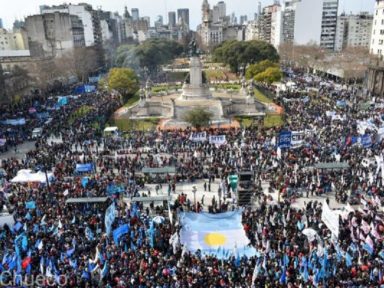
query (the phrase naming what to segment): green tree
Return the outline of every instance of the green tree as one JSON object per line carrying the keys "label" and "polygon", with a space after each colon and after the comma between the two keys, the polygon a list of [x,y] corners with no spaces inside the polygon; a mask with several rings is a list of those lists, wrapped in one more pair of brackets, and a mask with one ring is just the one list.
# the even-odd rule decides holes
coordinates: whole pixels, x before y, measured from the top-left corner
{"label": "green tree", "polygon": [[265,70],[265,71],[258,74],[254,77],[255,81],[269,83],[267,84],[271,84],[274,82],[280,81],[282,77],[282,73],[279,67],[270,67]]}
{"label": "green tree", "polygon": [[194,127],[198,129],[202,127],[206,127],[209,126],[211,120],[213,115],[212,113],[208,111],[201,108],[195,108],[186,112],[183,118],[184,120],[185,121],[189,123]]}
{"label": "green tree", "polygon": [[263,72],[269,68],[271,67],[275,68],[279,68],[279,65],[269,60],[264,60],[260,62],[257,62],[259,63],[249,65],[246,71],[246,77],[247,79],[251,79],[255,77],[258,74]]}
{"label": "green tree", "polygon": [[232,40],[230,41],[226,41],[217,46],[213,52],[213,57],[214,61],[223,63],[229,65],[231,71],[236,73],[243,69],[249,65],[265,60],[269,60],[273,62],[279,62],[279,56],[275,48],[270,44],[263,41],[256,40],[250,41],[240,41]]}
{"label": "green tree", "polygon": [[139,80],[137,76],[133,70],[129,68],[114,68],[109,71],[108,77],[108,81],[107,79],[109,89],[113,89],[117,91],[122,95],[124,102],[128,101],[139,89]]}

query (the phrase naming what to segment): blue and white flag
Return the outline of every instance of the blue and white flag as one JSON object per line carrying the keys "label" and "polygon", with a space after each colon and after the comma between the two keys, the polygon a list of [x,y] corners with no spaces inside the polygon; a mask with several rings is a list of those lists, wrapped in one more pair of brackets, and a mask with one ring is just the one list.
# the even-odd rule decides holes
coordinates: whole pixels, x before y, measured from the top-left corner
{"label": "blue and white flag", "polygon": [[107,209],[105,215],[105,222],[106,232],[108,236],[110,235],[111,231],[111,227],[115,219],[116,215],[115,216],[116,212],[115,203],[112,203]]}
{"label": "blue and white flag", "polygon": [[94,235],[91,229],[87,226],[85,229],[85,235],[87,239],[87,240],[91,241],[94,240]]}
{"label": "blue and white flag", "polygon": [[256,250],[247,246],[250,244],[242,225],[242,213],[240,209],[235,211],[217,214],[201,213],[180,213],[180,223],[182,227],[180,234],[180,243],[186,247],[187,251],[194,253],[199,249],[203,255],[213,255],[220,259],[227,259],[230,257],[235,256],[233,252],[235,249],[239,253],[238,257],[251,257],[256,255]]}

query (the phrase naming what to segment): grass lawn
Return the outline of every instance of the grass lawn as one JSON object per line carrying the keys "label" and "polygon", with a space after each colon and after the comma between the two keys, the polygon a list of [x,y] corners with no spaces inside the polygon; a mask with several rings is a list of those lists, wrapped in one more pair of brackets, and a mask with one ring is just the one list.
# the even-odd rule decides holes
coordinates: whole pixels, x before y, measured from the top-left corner
{"label": "grass lawn", "polygon": [[111,126],[116,126],[122,131],[144,131],[153,130],[157,127],[159,120],[158,118],[146,118],[148,119],[138,120],[118,119],[112,120]]}
{"label": "grass lawn", "polygon": [[256,99],[261,102],[266,103],[273,103],[273,100],[269,98],[258,89],[256,87],[254,90]]}
{"label": "grass lawn", "polygon": [[139,93],[136,93],[133,97],[128,100],[124,105],[124,107],[130,107],[134,105],[134,104],[140,100],[140,96]]}
{"label": "grass lawn", "polygon": [[235,120],[239,121],[239,122],[241,126],[241,127],[248,128],[252,126],[252,124],[257,123],[257,119],[256,121],[253,117],[245,116],[238,116],[234,118],[236,119]]}
{"label": "grass lawn", "polygon": [[278,114],[267,114],[264,119],[264,127],[266,128],[279,127],[283,125],[284,124],[283,117],[282,115]]}

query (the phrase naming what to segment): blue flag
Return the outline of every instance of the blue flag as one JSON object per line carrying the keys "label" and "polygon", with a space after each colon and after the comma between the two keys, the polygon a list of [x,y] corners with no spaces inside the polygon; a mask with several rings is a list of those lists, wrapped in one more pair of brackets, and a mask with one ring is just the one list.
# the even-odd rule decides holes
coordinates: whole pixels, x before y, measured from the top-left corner
{"label": "blue flag", "polygon": [[351,267],[352,265],[352,258],[351,256],[347,251],[345,255],[346,263],[347,267]]}
{"label": "blue flag", "polygon": [[106,261],[104,264],[104,266],[101,272],[101,279],[105,278],[108,274],[109,272],[108,262]]}
{"label": "blue flag", "polygon": [[119,241],[119,238],[123,235],[129,233],[129,225],[127,224],[123,224],[125,225],[122,225],[113,231],[113,238],[116,245],[118,245]]}
{"label": "blue flag", "polygon": [[361,145],[365,148],[367,149],[371,147],[372,145],[372,139],[370,135],[366,134],[362,136],[361,135],[360,142],[361,140]]}
{"label": "blue flag", "polygon": [[152,219],[150,222],[150,227],[148,231],[148,232],[150,243],[151,248],[154,248],[154,240],[155,232],[154,223]]}
{"label": "blue flag", "polygon": [[18,222],[13,226],[13,230],[16,232],[19,231],[22,226],[23,228],[23,225],[19,222]]}
{"label": "blue flag", "polygon": [[35,201],[28,201],[30,202],[26,202],[25,205],[26,209],[35,209],[36,207]]}
{"label": "blue flag", "polygon": [[284,270],[283,268],[282,274],[279,281],[280,281],[281,284],[286,284],[286,269],[284,266]]}
{"label": "blue flag", "polygon": [[292,136],[292,132],[290,131],[281,131],[279,135],[278,146],[278,147],[283,148],[290,148],[291,146]]}
{"label": "blue flag", "polygon": [[69,257],[71,257],[75,251],[75,247],[73,247],[73,248],[66,251],[66,255]]}
{"label": "blue flag", "polygon": [[370,244],[364,243],[362,247],[363,249],[367,251],[370,255],[372,255],[374,251],[373,252],[373,248],[369,245]]}
{"label": "blue flag", "polygon": [[86,188],[87,185],[89,181],[89,178],[87,177],[83,177],[81,181],[82,187],[85,188]]}

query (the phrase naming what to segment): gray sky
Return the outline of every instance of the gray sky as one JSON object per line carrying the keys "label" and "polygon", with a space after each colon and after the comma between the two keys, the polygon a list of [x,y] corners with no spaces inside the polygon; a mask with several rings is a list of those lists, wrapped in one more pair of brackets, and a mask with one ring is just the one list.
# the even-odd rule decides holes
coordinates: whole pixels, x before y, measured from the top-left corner
{"label": "gray sky", "polygon": [[[200,23],[201,15],[200,11],[202,0],[79,0],[68,0],[65,2],[75,4],[81,2],[86,2],[90,4],[95,8],[101,6],[103,10],[122,13],[125,5],[127,5],[129,10],[132,8],[139,8],[140,12],[140,16],[150,16],[152,24],[157,15],[163,15],[165,21],[167,21],[167,12],[177,10],[177,8],[190,8],[190,15],[191,29],[195,30],[196,26]],[[15,19],[22,19],[26,16],[39,13],[39,5],[45,4],[47,5],[60,4],[66,1],[60,0],[0,0],[0,15],[6,28],[11,28]],[[227,8],[227,14],[234,12],[239,19],[240,15],[247,15],[252,18],[257,9],[258,0],[226,0]],[[375,0],[340,0],[339,12],[344,11],[348,13],[351,12],[367,11],[372,12]],[[261,0],[263,6],[273,3],[273,0]],[[210,0],[211,6],[220,0]]]}

